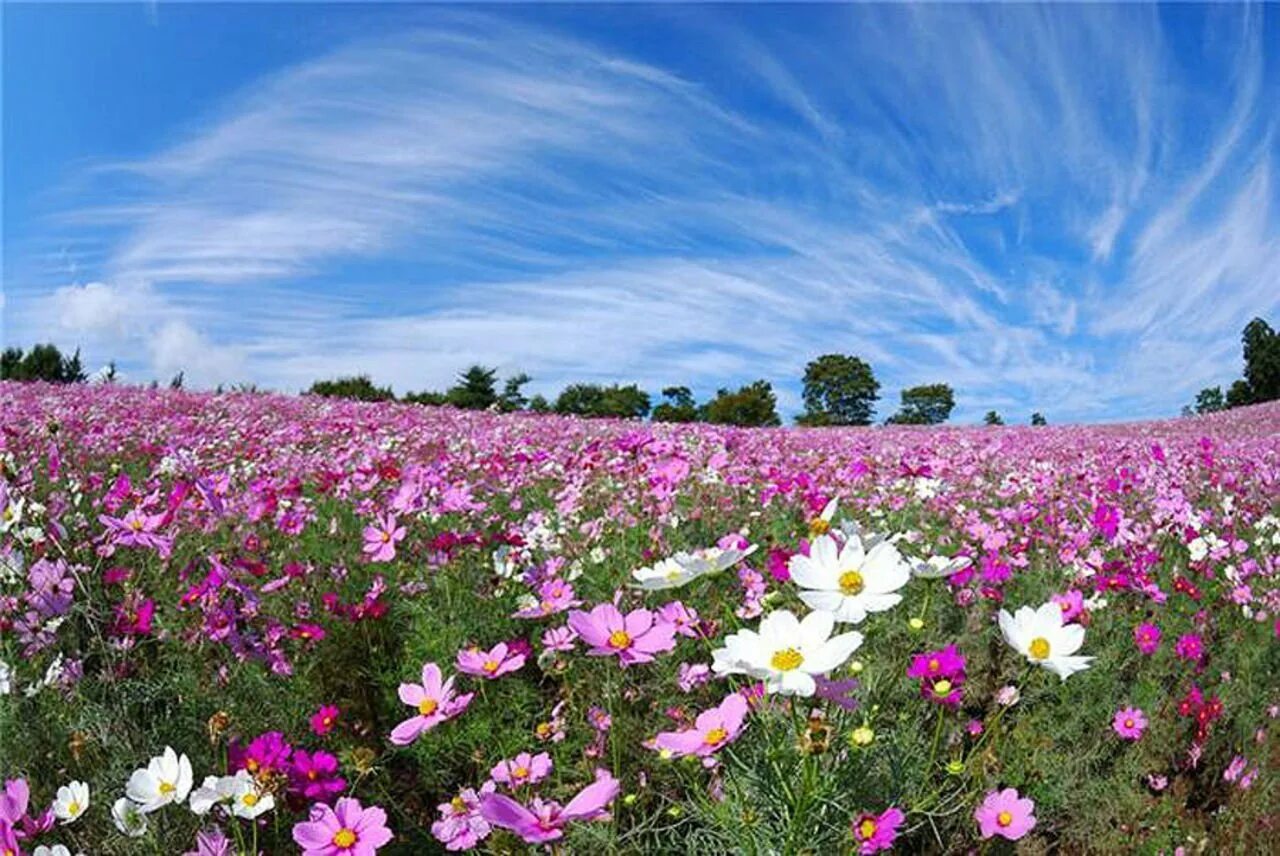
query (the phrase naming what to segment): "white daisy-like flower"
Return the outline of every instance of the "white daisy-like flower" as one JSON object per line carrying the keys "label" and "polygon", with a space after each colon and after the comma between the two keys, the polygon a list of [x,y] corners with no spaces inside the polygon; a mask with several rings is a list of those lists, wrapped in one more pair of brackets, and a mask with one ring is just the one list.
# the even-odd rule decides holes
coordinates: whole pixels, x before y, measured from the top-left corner
{"label": "white daisy-like flower", "polygon": [[232,814],[240,818],[253,820],[274,807],[274,797],[269,793],[264,793],[250,774],[242,769],[231,780],[232,796],[230,806]]}
{"label": "white daisy-like flower", "polygon": [[150,813],[170,804],[183,803],[192,789],[193,777],[190,762],[185,754],[179,755],[170,747],[166,746],[163,754],[152,758],[147,767],[135,770],[130,777],[126,787],[126,795],[137,804],[143,813]]}
{"label": "white daisy-like flower", "polygon": [[1002,609],[999,614],[999,626],[1005,641],[1032,663],[1044,667],[1064,680],[1072,674],[1086,669],[1094,658],[1090,656],[1076,656],[1084,641],[1085,628],[1078,624],[1064,624],[1061,605],[1050,601],[1035,609],[1028,606],[1020,607],[1013,615]]}
{"label": "white daisy-like flower", "polygon": [[971,559],[967,557],[949,557],[936,555],[924,560],[915,560],[912,565],[912,576],[925,579],[932,579],[948,577],[962,570],[971,564]]}
{"label": "white daisy-like flower", "polygon": [[657,590],[679,587],[702,576],[721,572],[736,564],[756,551],[758,545],[751,545],[745,549],[712,547],[691,551],[682,551],[649,567],[641,568],[632,573],[639,587],[648,590]]}
{"label": "white daisy-like flower", "polygon": [[13,688],[12,681],[12,670],[5,661],[0,661],[0,696],[11,694]]}
{"label": "white daisy-like flower", "polygon": [[[64,845],[60,844],[55,844],[51,846],[39,845],[32,852],[32,856],[72,856],[72,852]],[[83,856],[83,854],[76,854],[76,856]]]}
{"label": "white daisy-like flower", "polygon": [[221,777],[209,775],[205,778],[200,786],[191,791],[188,801],[188,806],[193,813],[200,816],[205,815],[216,805],[228,802],[232,799],[233,795],[232,785],[234,777]]}
{"label": "white daisy-like flower", "polygon": [[822,675],[843,664],[862,643],[863,635],[855,631],[831,636],[836,621],[832,613],[821,611],[812,612],[801,620],[786,609],[770,613],[761,621],[756,631],[742,630],[726,638],[725,647],[713,652],[713,670],[719,675],[740,673],[763,679],[768,691],[787,695],[812,696],[816,690],[815,675]]}
{"label": "white daisy-like flower", "polygon": [[879,542],[868,550],[858,536],[849,537],[841,547],[831,536],[822,535],[811,542],[808,556],[796,555],[790,559],[788,566],[792,581],[803,589],[799,597],[812,609],[832,612],[838,622],[858,623],[865,619],[868,613],[886,611],[899,603],[903,597],[896,593],[910,579],[910,568],[896,548],[886,541]]}
{"label": "white daisy-like flower", "polygon": [[126,797],[120,797],[113,805],[111,812],[112,819],[117,829],[126,836],[135,838],[145,835],[148,827],[147,817],[142,813],[137,804]]}
{"label": "white daisy-like flower", "polygon": [[56,818],[63,824],[69,824],[78,819],[88,809],[90,802],[90,794],[88,784],[78,781],[73,781],[66,785],[62,786],[57,790],[52,809]]}

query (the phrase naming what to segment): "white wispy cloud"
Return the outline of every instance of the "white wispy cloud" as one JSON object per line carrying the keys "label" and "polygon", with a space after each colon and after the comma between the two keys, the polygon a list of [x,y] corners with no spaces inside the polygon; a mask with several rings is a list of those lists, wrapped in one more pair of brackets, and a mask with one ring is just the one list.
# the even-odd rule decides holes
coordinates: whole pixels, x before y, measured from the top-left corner
{"label": "white wispy cloud", "polygon": [[810,39],[787,27],[753,28],[710,9],[679,25],[706,35],[707,63],[658,62],[639,47],[503,18],[439,10],[391,34],[362,38],[274,74],[214,108],[168,147],[92,171],[99,188],[51,222],[51,233],[85,259],[73,284],[51,256],[42,277],[6,282],[8,329],[63,340],[79,336],[105,357],[133,350],[135,374],[185,372],[197,384],[250,380],[295,390],[319,377],[364,370],[402,390],[441,386],[471,360],[529,371],[544,393],[581,378],[692,385],[701,392],[766,376],[792,405],[804,361],[833,349],[868,356],[886,383],[885,415],[900,386],[946,379],[957,387],[962,419],[994,407],[1044,410],[1059,419],[1171,414],[1200,385],[1230,380],[1240,326],[1278,307],[1280,259],[1269,104],[1279,92],[1261,49],[1276,27],[1262,10],[1214,11],[1207,46],[1234,95],[1218,101],[1196,67],[1209,59],[1172,46],[1153,7],[829,8]]}

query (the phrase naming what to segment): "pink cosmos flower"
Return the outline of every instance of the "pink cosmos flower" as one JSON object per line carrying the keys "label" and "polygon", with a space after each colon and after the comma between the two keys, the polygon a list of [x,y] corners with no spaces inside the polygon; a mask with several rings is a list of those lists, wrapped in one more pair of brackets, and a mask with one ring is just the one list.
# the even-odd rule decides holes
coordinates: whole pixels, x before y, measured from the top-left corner
{"label": "pink cosmos flower", "polygon": [[679,601],[674,601],[666,604],[658,612],[658,620],[671,625],[676,634],[696,639],[699,635],[698,631],[699,617],[697,611]]}
{"label": "pink cosmos flower", "polygon": [[617,656],[623,668],[632,664],[652,662],[656,653],[670,651],[675,647],[674,628],[669,624],[655,619],[655,613],[642,608],[635,609],[624,616],[612,603],[601,603],[588,612],[577,610],[570,612],[568,623],[591,648],[588,654],[594,656]]}
{"label": "pink cosmos flower", "polygon": [[338,758],[327,752],[317,751],[312,753],[299,749],[294,752],[289,773],[291,788],[311,801],[326,802],[346,789],[346,780],[338,774],[339,766]]}
{"label": "pink cosmos flower", "polygon": [[1223,777],[1224,781],[1231,783],[1236,782],[1244,771],[1247,765],[1247,760],[1245,757],[1236,755],[1224,770]]}
{"label": "pink cosmos flower", "polygon": [[325,736],[336,726],[341,710],[335,705],[323,705],[310,719],[310,727],[313,733],[319,736]]}
{"label": "pink cosmos flower", "polygon": [[504,642],[500,642],[487,652],[475,647],[464,649],[457,654],[456,664],[459,671],[463,673],[492,680],[519,669],[526,663],[526,654],[514,651]]}
{"label": "pink cosmos flower", "polygon": [[419,710],[417,715],[397,725],[389,737],[393,744],[401,746],[410,744],[424,732],[462,713],[475,695],[471,692],[454,697],[453,676],[442,682],[442,672],[435,663],[426,663],[423,668],[421,684],[402,683],[397,691],[402,702]]}
{"label": "pink cosmos flower", "polygon": [[545,650],[564,652],[572,651],[578,638],[577,633],[568,626],[548,629],[542,636],[542,643]]}
{"label": "pink cosmos flower", "polygon": [[1142,623],[1136,627],[1134,633],[1135,643],[1143,655],[1150,655],[1155,653],[1159,646],[1161,635],[1159,627],[1150,623]]}
{"label": "pink cosmos flower", "polygon": [[546,778],[554,767],[549,754],[543,752],[533,756],[526,752],[518,754],[514,758],[502,760],[491,769],[490,774],[494,781],[505,785],[513,791],[521,786],[534,784]]}
{"label": "pink cosmos flower", "polygon": [[302,848],[303,856],[373,856],[377,850],[392,840],[393,836],[386,824],[386,812],[377,807],[364,808],[356,798],[341,798],[334,809],[320,803],[312,807],[309,821],[300,822],[293,827],[292,838]]}
{"label": "pink cosmos flower", "polygon": [[470,850],[475,847],[491,833],[491,825],[481,814],[481,801],[483,797],[494,792],[496,788],[495,782],[486,781],[479,791],[469,788],[463,790],[451,800],[438,806],[441,819],[432,823],[432,835],[450,851]]}
{"label": "pink cosmos flower", "polygon": [[571,584],[560,579],[554,578],[542,582],[538,589],[538,599],[536,603],[514,613],[512,617],[529,618],[540,618],[564,611],[570,608],[580,605],[581,601],[575,598],[574,590]]}
{"label": "pink cosmos flower", "polygon": [[658,749],[667,750],[679,758],[687,755],[708,756],[734,741],[741,732],[748,709],[748,703],[742,695],[735,692],[726,697],[717,707],[704,711],[698,715],[692,728],[671,732],[662,732],[653,741]]}
{"label": "pink cosmos flower", "polygon": [[1064,593],[1052,595],[1050,599],[1061,607],[1064,622],[1072,622],[1083,613],[1083,595],[1079,590],[1071,589]]}
{"label": "pink cosmos flower", "polygon": [[917,655],[913,659],[907,671],[907,676],[920,679],[922,697],[939,704],[953,708],[959,707],[962,700],[962,690],[966,677],[965,668],[966,662],[964,657],[953,643],[942,649]]}
{"label": "pink cosmos flower", "polygon": [[397,525],[397,521],[394,515],[384,515],[378,519],[377,525],[366,526],[363,532],[364,541],[363,552],[367,554],[370,560],[376,562],[388,562],[395,558],[396,544],[404,539],[406,532],[405,528]]}
{"label": "pink cosmos flower", "polygon": [[1036,825],[1036,819],[1033,813],[1035,803],[1029,798],[1021,798],[1018,792],[1011,787],[1001,791],[992,791],[987,794],[983,802],[974,812],[974,817],[979,826],[981,837],[985,840],[997,835],[1010,840],[1017,840],[1021,838]]}
{"label": "pink cosmos flower", "polygon": [[688,693],[697,687],[705,683],[711,678],[711,668],[705,664],[691,664],[686,662],[679,665],[677,683],[682,692]]}
{"label": "pink cosmos flower", "polygon": [[864,856],[890,849],[898,834],[898,828],[905,820],[905,814],[894,806],[878,815],[863,813],[852,822],[853,837],[858,844],[858,852]]}
{"label": "pink cosmos flower", "polygon": [[1179,658],[1189,661],[1199,661],[1204,654],[1202,638],[1198,635],[1192,633],[1182,635],[1175,644],[1175,653]]}
{"label": "pink cosmos flower", "polygon": [[488,794],[481,800],[481,814],[490,824],[511,830],[522,837],[526,843],[535,844],[556,840],[563,836],[563,827],[572,821],[601,819],[607,817],[606,806],[614,800],[620,789],[618,781],[607,771],[598,769],[595,782],[585,788],[564,806],[535,797],[527,807],[503,794]]}
{"label": "pink cosmos flower", "polygon": [[1141,709],[1129,707],[1116,711],[1113,721],[1113,729],[1122,739],[1135,741],[1141,738],[1148,724],[1148,720]]}
{"label": "pink cosmos flower", "polygon": [[25,779],[7,779],[5,783],[3,792],[0,792],[0,820],[11,825],[16,825],[19,821],[26,814],[29,802],[29,786]]}

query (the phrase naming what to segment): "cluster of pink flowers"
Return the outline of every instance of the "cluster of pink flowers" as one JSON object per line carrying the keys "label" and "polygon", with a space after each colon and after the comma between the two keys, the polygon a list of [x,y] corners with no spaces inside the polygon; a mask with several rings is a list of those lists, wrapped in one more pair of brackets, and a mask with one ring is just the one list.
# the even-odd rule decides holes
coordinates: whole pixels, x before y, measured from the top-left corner
{"label": "cluster of pink flowers", "polygon": [[942,649],[915,655],[907,671],[908,677],[920,680],[920,692],[923,697],[935,703],[957,709],[962,702],[963,688],[966,678],[965,659],[955,644],[951,644]]}

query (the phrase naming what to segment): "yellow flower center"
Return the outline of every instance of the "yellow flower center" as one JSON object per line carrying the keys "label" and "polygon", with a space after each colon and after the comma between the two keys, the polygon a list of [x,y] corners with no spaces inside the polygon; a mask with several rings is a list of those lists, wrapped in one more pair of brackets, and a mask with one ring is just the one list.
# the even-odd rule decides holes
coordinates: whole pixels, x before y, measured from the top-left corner
{"label": "yellow flower center", "polygon": [[708,745],[717,745],[721,743],[727,738],[728,734],[727,730],[721,727],[716,727],[707,732],[704,738],[704,743]]}
{"label": "yellow flower center", "polygon": [[830,531],[831,527],[830,522],[819,517],[810,521],[808,526],[811,536],[815,537],[826,534]]}
{"label": "yellow flower center", "polygon": [[353,830],[344,827],[337,832],[332,839],[332,843],[339,848],[349,848],[357,842],[357,835]]}
{"label": "yellow flower center", "polygon": [[246,767],[250,773],[256,773],[260,766],[258,761],[251,758],[246,763]]}
{"label": "yellow flower center", "polygon": [[385,543],[389,542],[391,537],[390,533],[383,531],[380,536],[382,542]]}
{"label": "yellow flower center", "polygon": [[132,530],[136,532],[142,530],[143,526],[143,522],[139,519],[135,519],[130,522],[129,526]]}
{"label": "yellow flower center", "polygon": [[455,796],[450,802],[453,809],[458,812],[462,812],[466,809],[466,805],[461,796]]}
{"label": "yellow flower center", "polygon": [[522,766],[517,766],[512,771],[512,775],[514,778],[521,779],[528,777],[530,773],[529,768]]}
{"label": "yellow flower center", "polygon": [[803,661],[803,656],[796,648],[786,648],[773,654],[771,661],[772,668],[778,671],[786,672],[794,670],[800,666]]}
{"label": "yellow flower center", "polygon": [[439,706],[438,702],[434,699],[430,698],[425,698],[417,705],[421,716],[430,716],[436,712]]}
{"label": "yellow flower center", "polygon": [[168,795],[176,791],[176,786],[170,782],[162,781],[158,787],[158,792],[162,795]]}
{"label": "yellow flower center", "polygon": [[245,793],[242,797],[242,803],[247,806],[252,807],[258,803],[260,798],[257,793],[251,791]]}
{"label": "yellow flower center", "polygon": [[1031,642],[1029,646],[1029,653],[1032,659],[1043,660],[1049,657],[1050,651],[1050,644],[1048,640],[1043,637],[1036,637]]}
{"label": "yellow flower center", "polygon": [[877,828],[875,821],[871,818],[867,818],[862,820],[858,827],[859,837],[864,840],[869,840],[875,835]]}
{"label": "yellow flower center", "polygon": [[540,737],[546,738],[551,732],[551,725],[545,722],[541,722],[535,728],[535,734]]}
{"label": "yellow flower center", "polygon": [[1007,811],[1002,811],[996,816],[997,824],[1001,827],[1007,827],[1011,824],[1013,819],[1011,814]]}
{"label": "yellow flower center", "polygon": [[1128,718],[1124,720],[1124,724],[1126,728],[1133,728],[1134,724],[1134,720],[1132,718]]}
{"label": "yellow flower center", "polygon": [[499,663],[497,661],[490,659],[483,664],[482,669],[485,672],[491,674],[497,671],[499,667]]}
{"label": "yellow flower center", "polygon": [[929,671],[934,672],[938,671],[940,667],[940,662],[936,659],[931,659],[928,663],[928,667]]}
{"label": "yellow flower center", "polygon": [[847,596],[853,596],[862,592],[864,588],[864,580],[862,575],[858,570],[852,569],[844,572],[840,575],[838,583],[841,592]]}
{"label": "yellow flower center", "polygon": [[75,816],[79,814],[81,810],[81,804],[77,801],[74,800],[68,804],[67,809],[69,816]]}
{"label": "yellow flower center", "polygon": [[625,630],[616,630],[609,635],[608,642],[609,646],[616,649],[624,649],[630,646],[632,642],[631,636]]}
{"label": "yellow flower center", "polygon": [[946,696],[952,691],[952,685],[949,680],[943,679],[935,683],[933,687],[934,694],[940,696]]}

